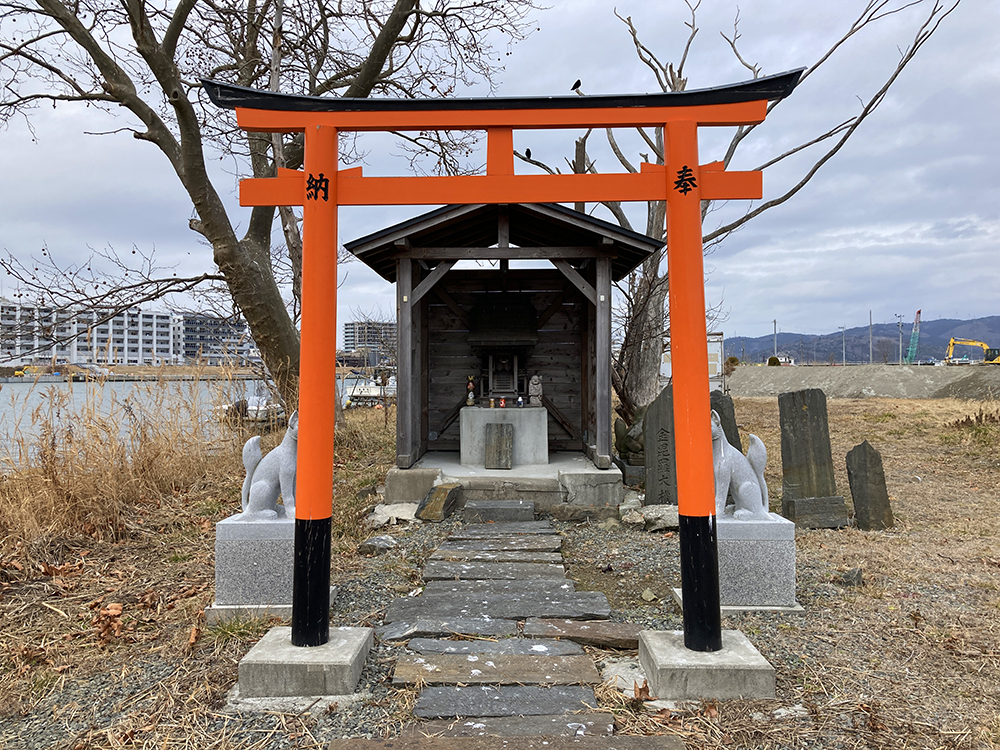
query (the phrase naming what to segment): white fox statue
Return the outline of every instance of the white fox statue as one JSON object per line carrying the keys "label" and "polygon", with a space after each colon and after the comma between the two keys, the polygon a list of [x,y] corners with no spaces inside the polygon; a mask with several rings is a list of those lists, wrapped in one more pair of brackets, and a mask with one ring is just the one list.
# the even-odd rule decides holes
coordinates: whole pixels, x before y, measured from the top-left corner
{"label": "white fox statue", "polygon": [[756,435],[749,435],[749,446],[746,456],[726,439],[718,413],[714,409],[711,414],[716,516],[721,517],[725,511],[728,495],[732,496],[735,502],[734,518],[742,520],[754,518],[769,519],[769,498],[764,473],[767,457],[766,447]]}
{"label": "white fox statue", "polygon": [[[289,419],[288,426],[281,443],[262,458],[260,446],[260,436],[254,436],[247,441],[243,449],[243,461],[246,472],[242,490],[242,510],[248,517],[265,518],[276,518],[282,515],[294,517],[297,449],[297,410]],[[283,502],[283,510],[277,506],[279,494]]]}

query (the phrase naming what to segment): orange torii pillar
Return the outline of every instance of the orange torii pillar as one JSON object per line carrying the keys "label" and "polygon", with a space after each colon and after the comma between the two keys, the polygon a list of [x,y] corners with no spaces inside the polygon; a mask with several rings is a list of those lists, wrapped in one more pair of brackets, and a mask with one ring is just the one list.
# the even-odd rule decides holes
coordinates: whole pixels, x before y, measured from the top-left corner
{"label": "orange torii pillar", "polygon": [[[339,99],[275,94],[209,81],[202,81],[214,104],[237,110],[239,127],[252,132],[305,133],[304,171],[279,169],[276,178],[242,180],[239,190],[242,206],[304,205],[303,272],[295,558],[291,643],[302,646],[320,645],[328,641],[328,625],[335,390],[337,214],[338,205],[416,205],[666,200],[675,432],[685,643],[693,651],[714,651],[722,648],[709,400],[700,200],[760,198],[762,191],[760,172],[726,172],[722,163],[699,165],[697,127],[748,125],[764,121],[768,102],[790,95],[803,71],[799,70],[730,86],[665,94],[579,97],[401,100]],[[644,164],[637,174],[515,175],[513,167],[513,131],[519,129],[654,127],[665,127],[665,165]],[[489,138],[486,175],[446,177],[364,177],[359,168],[338,172],[337,132],[453,130],[486,130]],[[610,315],[601,319],[610,338]]]}

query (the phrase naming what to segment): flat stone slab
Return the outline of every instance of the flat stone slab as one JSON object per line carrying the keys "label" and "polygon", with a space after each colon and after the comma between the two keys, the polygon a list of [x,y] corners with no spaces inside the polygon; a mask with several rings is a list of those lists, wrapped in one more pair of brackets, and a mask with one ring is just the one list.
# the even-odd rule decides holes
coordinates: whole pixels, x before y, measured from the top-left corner
{"label": "flat stone slab", "polygon": [[[480,717],[462,721],[448,720],[434,720],[408,725],[401,730],[404,737],[479,737],[492,736],[509,737],[514,736],[535,738],[543,736],[547,738],[562,736],[582,737],[587,736],[607,737],[614,734],[614,719],[611,713],[589,713],[546,716]],[[601,750],[608,750],[607,745]]]}
{"label": "flat stone slab", "polygon": [[528,580],[437,580],[426,582],[424,589],[424,595],[447,593],[472,593],[505,594],[513,592],[525,592],[530,591],[550,594],[575,592],[575,583],[572,579],[560,578],[543,578]]}
{"label": "flat stone slab", "polygon": [[428,684],[433,685],[452,685],[459,683],[470,685],[562,685],[601,684],[601,678],[591,657],[586,655],[546,656],[517,654],[477,655],[427,654],[427,655],[403,655],[397,660],[392,685]]}
{"label": "flat stone slab", "polygon": [[499,535],[494,537],[455,541],[447,540],[437,548],[441,551],[472,552],[499,551],[518,551],[557,552],[561,550],[563,538],[557,535],[543,534],[526,536],[506,535]]}
{"label": "flat stone slab", "polygon": [[248,653],[240,662],[238,670],[241,695],[246,698],[274,696],[309,696],[340,695],[352,693],[358,682],[365,660],[373,642],[372,628],[331,627],[328,642],[321,646],[305,648],[291,645],[291,627],[274,627]]}
{"label": "flat stone slab", "polygon": [[715,652],[697,652],[685,648],[683,631],[644,631],[640,634],[639,655],[640,663],[648,681],[650,693],[654,698],[674,700],[705,699],[725,700],[730,699],[775,698],[775,670],[741,632],[733,630],[722,630],[723,649]]}
{"label": "flat stone slab", "polygon": [[547,534],[558,534],[548,519],[539,521],[506,522],[496,523],[467,524],[451,533],[450,539],[454,540],[469,539],[492,538],[502,535]]}
{"label": "flat stone slab", "polygon": [[382,641],[396,641],[419,637],[429,638],[446,637],[453,635],[462,635],[492,637],[509,637],[517,634],[517,622],[512,620],[461,618],[442,619],[438,618],[420,618],[413,620],[397,621],[375,628],[375,635]]}
{"label": "flat stone slab", "polygon": [[[382,740],[352,739],[340,739],[331,741],[327,750],[403,750],[510,750],[515,744],[503,736],[490,735],[480,736],[467,735],[450,737],[428,736],[419,730],[427,724],[420,724],[416,730],[399,737]],[[616,736],[611,740],[605,736],[577,736],[565,735],[561,736],[549,734],[538,736],[520,736],[516,743],[517,750],[684,750],[685,745],[679,738],[669,735],[647,736]],[[559,717],[567,720],[574,717]]]}
{"label": "flat stone slab", "polygon": [[493,550],[489,551],[473,551],[445,550],[439,549],[431,554],[429,559],[436,560],[480,562],[514,562],[537,563],[561,563],[563,558],[560,552],[516,551]]}
{"label": "flat stone slab", "polygon": [[540,656],[576,655],[585,653],[580,645],[570,641],[550,639],[507,638],[495,641],[485,640],[462,641],[424,638],[412,638],[406,648],[419,654],[489,655],[512,654],[532,654]]}
{"label": "flat stone slab", "polygon": [[607,619],[610,615],[610,604],[602,592],[576,592],[554,595],[543,594],[527,591],[500,595],[478,594],[426,594],[416,597],[397,598],[389,606],[383,619],[386,623],[427,618],[440,618],[483,617],[501,619],[525,619],[529,617],[560,618],[575,620]]}
{"label": "flat stone slab", "polygon": [[[422,690],[413,709],[413,715],[422,718],[490,717],[564,714],[586,709],[596,705],[596,698],[592,688],[580,686],[559,686],[549,687],[527,686],[477,686],[469,687],[447,686],[432,686]],[[354,744],[350,750],[360,750]],[[428,745],[421,745],[422,750],[427,750]],[[552,750],[550,746],[546,746],[546,750]],[[610,750],[604,744],[604,750]]]}
{"label": "flat stone slab", "polygon": [[513,580],[546,578],[556,579],[565,577],[565,568],[560,564],[526,563],[490,563],[431,561],[424,566],[423,575],[424,581],[439,580],[500,579]]}
{"label": "flat stone slab", "polygon": [[511,469],[513,464],[514,432],[514,425],[510,423],[494,423],[485,423],[484,465],[485,469]]}
{"label": "flat stone slab", "polygon": [[467,501],[464,507],[464,518],[470,522],[525,522],[534,520],[535,507],[533,501],[523,500],[501,500],[485,499],[477,500],[473,499]]}
{"label": "flat stone slab", "polygon": [[622,649],[638,649],[638,640],[642,627],[635,624],[593,620],[582,622],[577,620],[533,618],[526,620],[523,633],[525,637],[564,638],[580,644]]}

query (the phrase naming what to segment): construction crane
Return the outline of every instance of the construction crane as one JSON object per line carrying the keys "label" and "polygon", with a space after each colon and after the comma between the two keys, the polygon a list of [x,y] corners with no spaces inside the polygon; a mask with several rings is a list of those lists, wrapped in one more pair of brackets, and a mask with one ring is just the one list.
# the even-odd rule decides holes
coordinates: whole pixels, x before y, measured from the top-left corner
{"label": "construction crane", "polygon": [[913,363],[916,357],[918,347],[921,310],[916,311],[915,320],[913,326],[908,350],[905,359],[905,363],[909,365]]}
{"label": "construction crane", "polygon": [[1000,348],[991,348],[985,343],[980,341],[962,338],[951,338],[947,349],[946,356],[944,361],[948,364],[956,364],[952,358],[955,345],[962,345],[975,346],[983,349],[984,353],[984,364],[1000,364]]}

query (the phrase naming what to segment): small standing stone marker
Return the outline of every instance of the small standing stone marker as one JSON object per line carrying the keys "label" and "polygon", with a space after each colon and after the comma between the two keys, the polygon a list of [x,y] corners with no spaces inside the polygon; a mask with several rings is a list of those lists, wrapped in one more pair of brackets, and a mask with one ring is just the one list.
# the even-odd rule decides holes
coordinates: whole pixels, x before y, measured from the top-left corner
{"label": "small standing stone marker", "polygon": [[855,516],[858,528],[862,530],[882,530],[894,526],[894,520],[887,491],[881,454],[865,440],[849,452],[846,457],[848,477],[855,510]]}
{"label": "small standing stone marker", "polygon": [[818,388],[782,393],[779,397],[779,409],[783,481],[782,490],[782,514],[801,528],[839,528],[847,525],[847,512],[843,497],[837,495],[829,433],[825,393]]}
{"label": "small standing stone marker", "polygon": [[722,428],[728,442],[743,453],[743,448],[737,424],[734,403],[732,397],[718,390],[711,390],[710,395],[710,407],[719,414]]}
{"label": "small standing stone marker", "polygon": [[647,408],[644,421],[646,475],[646,486],[645,505],[677,505],[676,470],[672,388],[668,385]]}
{"label": "small standing stone marker", "polygon": [[512,467],[514,425],[510,423],[487,423],[485,433],[485,469],[511,469]]}

